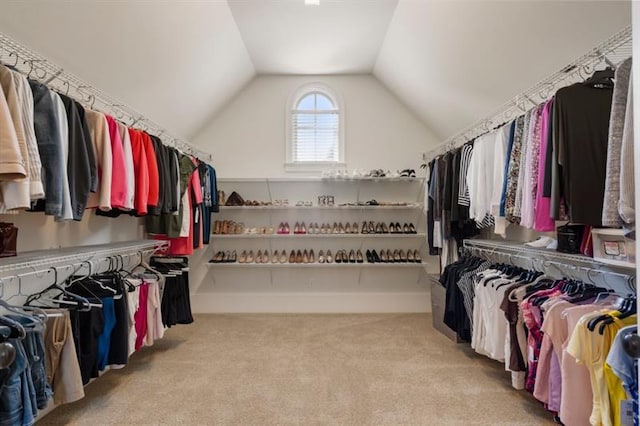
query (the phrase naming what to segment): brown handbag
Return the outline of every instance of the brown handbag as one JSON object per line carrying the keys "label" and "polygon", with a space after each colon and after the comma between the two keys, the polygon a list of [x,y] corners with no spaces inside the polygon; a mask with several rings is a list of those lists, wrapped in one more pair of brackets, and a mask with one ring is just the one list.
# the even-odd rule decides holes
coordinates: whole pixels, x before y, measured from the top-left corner
{"label": "brown handbag", "polygon": [[9,257],[17,255],[17,240],[18,228],[11,223],[0,222],[0,257]]}
{"label": "brown handbag", "polygon": [[236,192],[234,191],[228,198],[225,204],[227,206],[243,206],[245,203],[244,199]]}

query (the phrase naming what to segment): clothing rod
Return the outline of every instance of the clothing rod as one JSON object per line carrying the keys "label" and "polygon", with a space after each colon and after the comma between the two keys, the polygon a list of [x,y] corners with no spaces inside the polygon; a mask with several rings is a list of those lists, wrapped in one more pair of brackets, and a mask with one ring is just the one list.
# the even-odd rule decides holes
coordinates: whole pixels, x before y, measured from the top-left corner
{"label": "clothing rod", "polygon": [[627,26],[620,31],[558,71],[522,92],[500,106],[489,115],[475,122],[424,153],[422,158],[426,162],[435,157],[461,145],[491,130],[501,124],[512,120],[530,108],[528,102],[534,106],[543,103],[553,95],[557,89],[586,79],[601,65],[609,66],[613,64],[617,64],[632,56],[631,26]]}
{"label": "clothing rod", "polygon": [[[559,273],[565,273],[559,268],[568,268],[575,271],[580,270],[584,271],[588,276],[592,273],[597,273],[620,277],[624,279],[630,279],[634,277],[633,271],[627,274],[606,270],[561,262],[557,260],[551,260],[538,257],[533,257],[517,253],[509,253],[492,248],[475,246],[469,246],[465,245],[465,249],[472,253],[475,251],[487,254],[490,256],[508,256],[511,264],[511,259],[516,258],[525,259],[531,262],[531,265],[530,269],[544,269],[544,267],[552,265],[558,267]],[[542,268],[536,268],[536,260],[540,260],[542,263]]]}
{"label": "clothing rod", "polygon": [[13,67],[30,78],[36,80],[61,93],[68,94],[72,88],[71,96],[86,107],[97,110],[112,116],[130,127],[136,126],[141,129],[162,137],[163,143],[174,147],[185,153],[196,156],[202,160],[212,161],[212,154],[201,149],[189,143],[183,138],[174,136],[162,127],[133,108],[119,101],[71,73],[10,37],[0,32],[0,62]]}

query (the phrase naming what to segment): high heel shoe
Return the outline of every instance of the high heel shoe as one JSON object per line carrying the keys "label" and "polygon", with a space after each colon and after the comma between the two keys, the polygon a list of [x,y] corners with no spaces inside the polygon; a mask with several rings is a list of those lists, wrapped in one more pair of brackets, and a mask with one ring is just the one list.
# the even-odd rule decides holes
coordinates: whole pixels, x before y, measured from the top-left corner
{"label": "high heel shoe", "polygon": [[374,262],[373,257],[370,250],[367,250],[365,253],[366,258],[368,263],[372,263]]}
{"label": "high heel shoe", "polygon": [[373,250],[372,252],[372,256],[374,260],[374,262],[379,263],[381,262],[381,260],[376,250]]}
{"label": "high heel shoe", "polygon": [[307,230],[306,226],[304,222],[302,222],[300,226],[300,232],[298,233],[303,234],[307,234]]}
{"label": "high heel shoe", "polygon": [[223,255],[224,254],[220,251],[218,251],[212,258],[209,262],[210,263],[220,263],[222,259]]}
{"label": "high heel shoe", "polygon": [[316,221],[314,228],[314,234],[319,234],[320,232],[320,227],[319,227],[317,222]]}
{"label": "high heel shoe", "polygon": [[324,254],[323,250],[320,250],[318,256],[318,263],[319,263],[323,264],[325,261]]}
{"label": "high heel shoe", "polygon": [[289,263],[296,263],[296,254],[294,250],[291,250],[291,252],[289,258]]}
{"label": "high heel shoe", "polygon": [[397,222],[396,221],[395,226],[396,233],[401,234],[402,232],[402,228],[399,222]]}
{"label": "high heel shoe", "polygon": [[311,249],[309,253],[309,263],[315,263],[315,255],[313,249]]}
{"label": "high heel shoe", "polygon": [[271,258],[271,263],[275,264],[279,262],[278,250],[275,250],[273,253],[272,260]]}
{"label": "high heel shoe", "polygon": [[302,263],[307,264],[309,263],[309,256],[307,251],[306,248],[303,252],[302,257]]}
{"label": "high heel shoe", "polygon": [[368,234],[368,225],[366,221],[363,221],[361,229],[361,234]]}
{"label": "high heel shoe", "polygon": [[403,249],[399,250],[399,254],[400,262],[406,263],[408,259],[403,250],[401,250]]}
{"label": "high heel shoe", "polygon": [[327,250],[326,256],[325,263],[333,263],[334,261],[332,254],[330,250]]}
{"label": "high heel shoe", "polygon": [[386,254],[385,250],[381,250],[380,254],[380,258],[382,263],[386,263],[388,262],[388,258]]}
{"label": "high heel shoe", "polygon": [[299,234],[300,232],[300,226],[298,222],[296,222],[294,226],[294,230],[293,233],[295,234]]}
{"label": "high heel shoe", "polygon": [[268,250],[264,250],[262,255],[261,262],[261,263],[265,264],[269,263],[269,254]]}
{"label": "high heel shoe", "polygon": [[335,263],[342,263],[342,251],[340,250],[338,250],[335,255]]}
{"label": "high heel shoe", "polygon": [[393,260],[396,264],[397,263],[401,261],[399,252],[398,250],[394,250],[393,255]]}
{"label": "high heel shoe", "polygon": [[239,258],[239,263],[243,263],[242,264],[246,263],[247,254],[246,250],[243,250]]}
{"label": "high heel shoe", "polygon": [[409,231],[409,227],[407,223],[406,222],[403,226],[403,232],[404,234],[408,234],[410,233]]}
{"label": "high heel shoe", "polygon": [[414,262],[417,263],[422,263],[422,259],[418,250],[414,250]]}
{"label": "high heel shoe", "polygon": [[386,234],[389,233],[389,229],[385,223],[383,221],[381,224],[382,233]]}
{"label": "high heel shoe", "polygon": [[302,263],[303,258],[302,253],[300,250],[297,250],[295,258],[295,263]]}
{"label": "high heel shoe", "polygon": [[279,260],[281,264],[287,263],[287,255],[285,250],[284,249],[281,253],[280,258]]}
{"label": "high heel shoe", "polygon": [[349,234],[351,234],[351,227],[350,223],[347,223],[344,228],[344,233]]}
{"label": "high heel shoe", "polygon": [[349,264],[350,263],[356,263],[355,253],[354,250],[350,250],[348,257]]}
{"label": "high heel shoe", "polygon": [[334,221],[331,233],[333,234],[337,234],[339,233],[339,229],[337,223],[335,222]]}
{"label": "high heel shoe", "polygon": [[414,234],[418,233],[417,232],[416,229],[413,224],[414,223],[409,223],[409,233]]}
{"label": "high heel shoe", "polygon": [[258,264],[262,263],[262,251],[260,250],[259,249],[255,257],[255,263]]}
{"label": "high heel shoe", "polygon": [[343,234],[345,233],[345,229],[342,223],[339,223],[338,228],[338,232],[339,234]]}
{"label": "high heel shoe", "polygon": [[231,253],[230,259],[229,261],[230,263],[234,263],[237,262],[237,253],[234,249]]}
{"label": "high heel shoe", "polygon": [[412,250],[408,250],[407,253],[407,262],[413,263],[415,261],[414,256],[414,254]]}
{"label": "high heel shoe", "polygon": [[284,226],[284,230],[283,234],[288,234],[286,235],[290,234],[290,227],[288,223],[289,222],[285,222]]}
{"label": "high heel shoe", "polygon": [[362,250],[357,250],[356,255],[356,262],[359,263],[363,263],[363,255],[361,251]]}

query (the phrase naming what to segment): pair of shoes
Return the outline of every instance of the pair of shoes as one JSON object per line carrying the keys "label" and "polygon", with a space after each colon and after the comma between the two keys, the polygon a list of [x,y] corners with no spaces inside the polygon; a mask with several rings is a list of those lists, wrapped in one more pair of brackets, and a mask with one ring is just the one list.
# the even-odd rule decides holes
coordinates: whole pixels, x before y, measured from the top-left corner
{"label": "pair of shoes", "polygon": [[273,205],[276,206],[289,206],[289,200],[287,199],[276,199],[278,200],[274,200]]}
{"label": "pair of shoes", "polygon": [[389,227],[390,233],[395,234],[416,234],[417,232],[415,226],[411,223],[405,223],[402,227],[399,222],[393,223],[392,221],[389,225]]}
{"label": "pair of shoes", "polygon": [[346,250],[340,250],[336,253],[335,260],[336,263],[363,263],[363,256],[361,250],[353,251],[355,250],[350,250],[348,254]]}
{"label": "pair of shoes", "polygon": [[332,254],[330,250],[327,250],[326,255],[325,257],[325,254],[322,249],[321,251],[320,249],[318,256],[318,263],[333,263],[334,260]]}
{"label": "pair of shoes", "polygon": [[361,229],[361,234],[380,234],[389,233],[389,229],[384,222],[380,222],[375,223],[372,221],[368,221],[370,222],[363,221]]}
{"label": "pair of shoes", "polygon": [[370,177],[385,177],[386,175],[386,173],[381,169],[374,169],[370,171],[367,176]]}
{"label": "pair of shoes", "polygon": [[281,264],[287,263],[287,255],[285,250],[284,250],[279,254],[277,249],[273,253],[272,260],[271,258],[271,263],[277,264],[278,263],[283,263]]}
{"label": "pair of shoes", "polygon": [[209,262],[210,263],[232,263],[237,261],[237,254],[235,250],[233,251],[228,251],[224,252],[219,250]]}
{"label": "pair of shoes", "polygon": [[269,263],[269,254],[268,250],[260,251],[259,249],[255,256],[252,250],[248,251],[250,252],[243,251],[240,256],[238,262],[241,263],[254,263],[258,264]]}
{"label": "pair of shoes", "polygon": [[288,222],[281,222],[278,227],[277,234],[290,234],[290,228]]}
{"label": "pair of shoes", "polygon": [[318,197],[318,206],[334,206],[335,204],[335,197],[332,195],[321,195],[319,196]]}
{"label": "pair of shoes", "polygon": [[245,232],[244,224],[235,222],[230,220],[226,220],[220,221],[218,220],[214,222],[214,226],[213,233],[215,234],[219,234],[223,235],[228,234],[241,234]]}
{"label": "pair of shoes", "polygon": [[298,201],[296,204],[297,207],[310,207],[312,206],[312,202],[310,201]]}
{"label": "pair of shoes", "polygon": [[304,222],[303,221],[300,225],[298,222],[296,222],[294,228],[294,234],[305,234],[307,233],[307,229]]}
{"label": "pair of shoes", "polygon": [[291,250],[289,257],[289,263],[300,263],[304,264],[315,263],[315,255],[313,250],[307,251],[306,249],[301,252],[300,250],[294,251],[296,250]]}
{"label": "pair of shoes", "polygon": [[400,177],[416,177],[416,173],[414,169],[405,169],[400,172],[399,171]]}
{"label": "pair of shoes", "polygon": [[273,234],[274,232],[274,228],[272,227],[252,227],[250,228],[246,228],[244,233],[252,235],[257,234],[261,234],[259,235],[266,234]]}
{"label": "pair of shoes", "polygon": [[421,263],[422,259],[418,250],[407,250],[406,255],[403,249],[391,251],[390,249],[385,250],[381,249],[379,256],[376,250],[367,250],[367,261],[371,263]]}

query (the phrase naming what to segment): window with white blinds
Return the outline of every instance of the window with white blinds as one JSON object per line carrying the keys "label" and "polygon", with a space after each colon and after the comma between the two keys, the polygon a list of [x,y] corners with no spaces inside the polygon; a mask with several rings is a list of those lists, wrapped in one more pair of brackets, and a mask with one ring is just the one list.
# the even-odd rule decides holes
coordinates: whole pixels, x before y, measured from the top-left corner
{"label": "window with white blinds", "polygon": [[290,117],[291,121],[291,131],[290,162],[302,164],[307,163],[337,163],[341,161],[340,132],[340,111],[337,103],[327,94],[317,90],[312,90],[302,95],[293,107]]}

